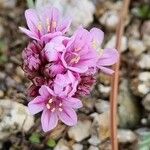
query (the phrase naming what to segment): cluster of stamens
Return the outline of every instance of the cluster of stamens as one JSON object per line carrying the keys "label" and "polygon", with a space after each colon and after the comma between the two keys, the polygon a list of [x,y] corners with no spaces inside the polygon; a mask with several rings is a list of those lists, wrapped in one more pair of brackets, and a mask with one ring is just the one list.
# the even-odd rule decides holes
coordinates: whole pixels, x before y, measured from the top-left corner
{"label": "cluster of stamens", "polygon": [[[56,109],[57,108],[53,106],[55,106],[54,103],[53,99],[50,99],[46,105],[47,109],[51,110],[51,112],[54,112]],[[59,103],[58,107],[59,105],[58,109],[57,107],[58,111],[61,111],[59,112],[63,111],[62,107],[62,103]]]}

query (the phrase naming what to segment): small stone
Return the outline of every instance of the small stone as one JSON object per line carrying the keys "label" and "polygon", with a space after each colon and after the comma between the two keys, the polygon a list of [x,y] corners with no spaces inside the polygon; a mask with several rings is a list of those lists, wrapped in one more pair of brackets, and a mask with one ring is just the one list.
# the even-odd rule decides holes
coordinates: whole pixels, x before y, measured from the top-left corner
{"label": "small stone", "polygon": [[90,139],[88,141],[90,144],[96,146],[100,144],[100,140],[98,136],[97,138],[97,135],[92,135]]}
{"label": "small stone", "polygon": [[33,116],[31,116],[29,112],[27,107],[21,104],[11,100],[2,99],[1,101],[0,99],[0,121],[1,119],[0,126],[0,139],[3,139],[8,137],[11,133],[15,133],[19,131],[23,131],[25,132],[29,131],[29,130],[34,124],[34,120]]}
{"label": "small stone", "polygon": [[15,0],[0,0],[0,7],[7,8],[14,8],[16,5],[17,1]]}
{"label": "small stone", "polygon": [[119,112],[119,126],[122,128],[126,128],[131,129],[136,127],[139,123],[141,119],[141,115],[140,110],[138,103],[139,103],[136,99],[132,94],[130,90],[129,89],[129,84],[128,80],[124,79],[121,83],[120,86],[119,90],[120,90],[118,99],[119,103],[118,114]]}
{"label": "small stone", "polygon": [[[126,36],[123,36],[121,40],[121,49],[120,47],[121,52],[122,52],[126,51],[128,47],[128,43],[127,38]],[[110,40],[106,43],[105,48],[115,48],[116,42],[116,37],[117,36],[113,35]]]}
{"label": "small stone", "polygon": [[150,111],[150,93],[146,95],[143,100],[142,103],[144,107],[147,111]]}
{"label": "small stone", "polygon": [[141,40],[135,39],[130,39],[128,44],[129,48],[129,49],[133,54],[134,56],[138,56],[142,54],[146,49],[145,45],[144,44]]}
{"label": "small stone", "polygon": [[136,83],[136,87],[132,82],[132,91],[133,91],[135,95],[142,97],[148,93],[149,91],[150,93],[150,72],[146,71],[139,73],[138,77],[135,79]]}
{"label": "small stone", "polygon": [[95,101],[95,107],[97,112],[99,113],[103,113],[109,110],[110,109],[110,105],[109,102],[104,100],[99,99]]}
{"label": "small stone", "polygon": [[0,98],[4,97],[4,93],[1,89],[0,92]]}
{"label": "small stone", "polygon": [[55,127],[57,128],[55,128],[50,132],[49,137],[50,138],[55,139],[53,140],[58,140],[62,135],[66,128],[67,127],[63,124],[59,124]]}
{"label": "small stone", "polygon": [[98,84],[98,87],[99,95],[101,95],[101,96],[106,98],[107,96],[108,98],[111,88],[110,86],[106,86],[102,84]]}
{"label": "small stone", "polygon": [[150,46],[150,41],[149,43],[150,39],[150,21],[148,20],[144,22],[141,29],[142,37],[142,39],[144,43],[147,47],[149,50]]}
{"label": "small stone", "polygon": [[[4,28],[0,23],[0,37],[1,39],[4,34]],[[1,20],[0,19],[0,21],[1,21]]]}
{"label": "small stone", "polygon": [[110,117],[109,112],[106,112],[101,114],[95,113],[91,114],[92,119],[93,117],[92,129],[96,131],[91,131],[93,132],[97,132],[98,134],[98,135],[100,142],[102,142],[108,138],[110,137],[110,119],[107,119]]}
{"label": "small stone", "polygon": [[77,124],[78,125],[76,125],[72,127],[70,127],[70,129],[68,131],[68,135],[69,137],[77,142],[79,142],[85,139],[90,136],[91,125],[91,121],[89,120],[82,120],[84,121],[79,120]]}
{"label": "small stone", "polygon": [[16,73],[19,77],[24,78],[24,72],[21,67],[17,67],[16,69]]}
{"label": "small stone", "polygon": [[94,18],[95,6],[92,1],[88,0],[84,0],[80,1],[76,0],[56,0],[58,1],[50,0],[37,0],[36,5],[37,8],[42,8],[40,7],[45,5],[48,6],[48,5],[53,6],[59,9],[63,16],[68,16],[72,18],[72,21],[70,33],[73,33],[77,28],[79,26],[82,24],[83,27],[87,27],[88,26],[93,22]]}
{"label": "small stone", "polygon": [[138,63],[138,66],[142,69],[150,69],[150,62],[149,64],[150,57],[150,53],[146,54],[141,55],[140,59]]}
{"label": "small stone", "polygon": [[103,84],[108,86],[109,84],[110,86],[110,76],[107,75],[103,73],[100,73],[98,76],[98,78],[99,82]]}
{"label": "small stone", "polygon": [[108,141],[102,143],[101,145],[100,143],[99,150],[112,150],[110,140],[106,140]]}
{"label": "small stone", "polygon": [[99,22],[103,25],[109,30],[115,31],[117,25],[119,21],[119,17],[118,12],[114,10],[109,10],[111,11],[108,11],[105,13],[103,15],[99,20]]}
{"label": "small stone", "polygon": [[99,150],[98,147],[94,146],[90,146],[88,150]]}
{"label": "small stone", "polygon": [[70,150],[69,146],[66,140],[62,139],[61,138],[54,149],[55,150]]}
{"label": "small stone", "polygon": [[86,114],[87,114],[91,113],[94,109],[94,105],[95,99],[91,98],[93,97],[89,97],[87,98],[83,98],[82,101],[84,108],[83,106],[80,110]]}
{"label": "small stone", "polygon": [[72,146],[73,150],[83,150],[83,145],[76,143]]}
{"label": "small stone", "polygon": [[118,139],[119,143],[126,144],[127,143],[131,143],[135,142],[137,138],[135,134],[130,130],[123,129],[119,129],[118,132]]}

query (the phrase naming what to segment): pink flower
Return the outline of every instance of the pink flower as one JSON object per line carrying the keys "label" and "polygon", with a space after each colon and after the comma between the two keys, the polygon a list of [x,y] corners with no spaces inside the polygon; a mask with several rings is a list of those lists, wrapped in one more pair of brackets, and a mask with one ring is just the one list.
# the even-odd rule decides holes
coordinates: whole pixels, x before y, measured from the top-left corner
{"label": "pink flower", "polygon": [[77,109],[83,106],[80,100],[76,98],[72,97],[59,97],[56,93],[58,92],[52,90],[47,86],[43,85],[39,90],[39,94],[41,94],[38,96],[33,100],[29,103],[29,109],[32,114],[35,114],[40,112],[43,111],[42,114],[41,121],[43,130],[46,132],[51,130],[57,126],[58,120],[59,119],[64,123],[70,126],[72,126],[76,124],[77,122],[77,117],[76,113],[74,109]]}
{"label": "pink flower", "polygon": [[97,50],[98,54],[99,52],[99,57],[97,63],[97,68],[101,69],[99,70],[101,71],[108,74],[112,74],[114,71],[112,69],[108,68],[110,66],[114,64],[118,61],[119,57],[119,54],[117,50],[113,48],[111,49],[109,48],[105,49],[101,49],[101,45],[103,41],[104,35],[104,34],[100,29],[94,28],[90,30],[90,31],[92,38],[92,45],[95,50]]}
{"label": "pink flower", "polygon": [[98,58],[97,52],[93,49],[91,40],[91,36],[89,32],[86,30],[80,27],[76,32],[74,36],[72,37],[68,43],[67,42],[66,48],[63,52],[62,56],[61,57],[62,62],[65,68],[69,69],[70,70],[75,72],[82,73],[86,72],[90,67],[96,67],[96,63]]}
{"label": "pink flower", "polygon": [[35,73],[39,68],[41,64],[40,54],[42,49],[41,45],[40,45],[34,41],[32,43],[28,43],[30,44],[26,47],[28,48],[25,48],[22,54],[23,62],[23,68],[27,75],[32,76],[34,75],[32,74],[36,74]]}
{"label": "pink flower", "polygon": [[113,70],[108,67],[114,64],[118,61],[119,57],[119,54],[117,50],[115,49],[107,49],[109,48],[103,50],[105,51],[103,52],[102,53],[98,60],[97,65],[97,66],[100,70],[101,71],[107,74],[113,74],[114,72]]}
{"label": "pink flower", "polygon": [[63,20],[61,23],[60,19],[60,15],[59,11],[55,8],[54,7],[50,8],[49,7],[45,7],[40,10],[30,9],[29,9],[25,11],[25,16],[27,23],[29,29],[24,28],[20,27],[20,30],[33,39],[37,40],[38,41],[48,41],[54,37],[58,35],[61,35],[65,33],[68,29],[70,25],[71,21],[69,19]]}

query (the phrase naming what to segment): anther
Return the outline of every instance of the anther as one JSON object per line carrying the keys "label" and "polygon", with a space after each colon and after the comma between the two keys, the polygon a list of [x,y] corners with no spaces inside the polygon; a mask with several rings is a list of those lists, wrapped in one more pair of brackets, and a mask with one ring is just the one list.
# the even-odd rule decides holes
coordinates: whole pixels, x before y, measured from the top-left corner
{"label": "anther", "polygon": [[54,101],[51,99],[47,102],[50,104]]}
{"label": "anther", "polygon": [[80,59],[80,56],[77,56],[73,58],[70,63],[78,63]]}
{"label": "anther", "polygon": [[62,112],[64,110],[61,108],[59,108],[59,111]]}
{"label": "anther", "polygon": [[52,28],[54,28],[55,29],[57,25],[56,21],[53,21],[52,24]]}
{"label": "anther", "polygon": [[46,105],[47,109],[50,109],[50,105],[48,104]]}
{"label": "anther", "polygon": [[53,112],[57,109],[54,108],[50,111]]}

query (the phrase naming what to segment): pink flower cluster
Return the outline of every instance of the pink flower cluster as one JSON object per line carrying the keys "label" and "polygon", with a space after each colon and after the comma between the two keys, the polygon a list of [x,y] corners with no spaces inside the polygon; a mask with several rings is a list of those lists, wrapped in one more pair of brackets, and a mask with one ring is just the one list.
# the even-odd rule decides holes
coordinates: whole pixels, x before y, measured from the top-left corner
{"label": "pink flower cluster", "polygon": [[82,107],[82,103],[79,98],[82,96],[88,95],[92,89],[92,85],[96,82],[95,75],[100,71],[104,72],[108,74],[112,74],[114,72],[108,67],[117,62],[119,56],[117,50],[113,49],[101,49],[101,44],[104,37],[104,33],[100,29],[94,28],[88,31],[80,26],[75,33],[70,37],[67,36],[66,33],[72,22],[68,19],[63,19],[61,20],[59,11],[55,8],[44,8],[40,10],[31,9],[25,10],[25,16],[27,23],[28,29],[20,27],[20,30],[30,37],[33,41],[25,48],[22,55],[23,59],[23,69],[27,77],[32,81],[32,85],[29,87],[28,92],[29,96],[33,98],[28,105],[30,111],[33,115],[42,112],[41,121],[43,130],[46,132],[51,130],[57,126],[58,120],[60,120],[67,125],[72,126],[77,123],[77,119],[76,110]]}

